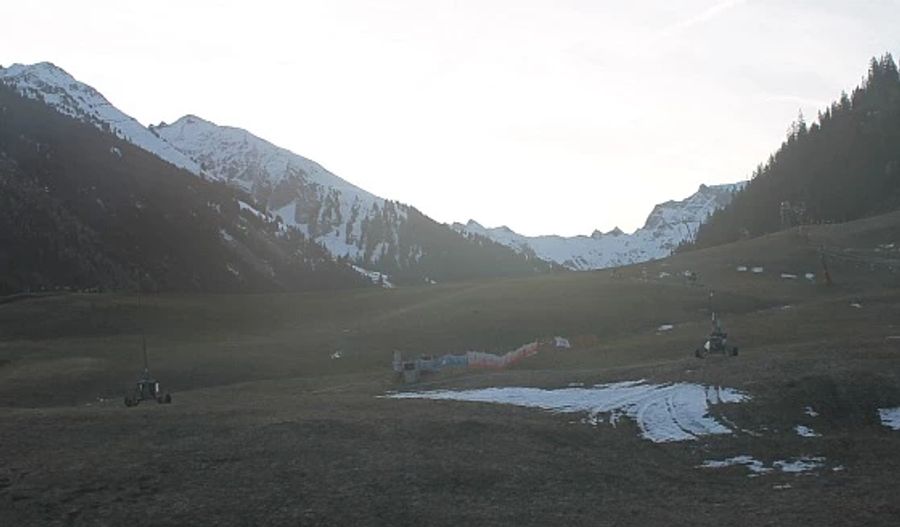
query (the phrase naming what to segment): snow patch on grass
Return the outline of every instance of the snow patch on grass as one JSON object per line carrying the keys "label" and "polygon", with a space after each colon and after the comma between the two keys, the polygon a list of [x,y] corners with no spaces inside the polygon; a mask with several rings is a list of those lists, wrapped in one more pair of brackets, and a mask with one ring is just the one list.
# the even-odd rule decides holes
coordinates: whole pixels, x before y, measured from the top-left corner
{"label": "snow patch on grass", "polygon": [[721,460],[705,460],[698,468],[724,468],[734,466],[744,466],[753,473],[760,474],[771,472],[773,469],[765,466],[762,462],[748,455],[743,455]]}
{"label": "snow patch on grass", "polygon": [[799,436],[808,438],[817,437],[821,437],[821,434],[817,433],[811,428],[807,427],[803,425],[797,425],[794,429]]}
{"label": "snow patch on grass", "polygon": [[900,430],[900,406],[895,408],[885,408],[879,409],[879,415],[883,425],[894,430]]}
{"label": "snow patch on grass", "polygon": [[749,399],[748,395],[733,389],[686,383],[664,384],[648,384],[643,381],[630,381],[583,388],[579,387],[556,389],[505,387],[458,391],[441,390],[420,392],[389,393],[388,398],[446,400],[505,404],[542,409],[560,413],[573,413],[586,412],[590,423],[603,422],[599,414],[609,414],[609,422],[615,426],[621,417],[631,418],[637,425],[643,438],[659,443],[694,440],[701,436],[733,433],[731,429],[709,415],[710,406],[723,403],[739,403]]}
{"label": "snow patch on grass", "polygon": [[751,473],[751,477],[763,474],[767,474],[777,470],[784,473],[790,473],[797,474],[812,471],[823,467],[825,463],[825,457],[803,457],[792,460],[778,460],[773,462],[771,466],[768,466],[764,463],[748,455],[741,455],[721,460],[706,460],[697,468],[711,468],[715,469],[736,466],[745,466]]}
{"label": "snow patch on grass", "polygon": [[558,336],[554,338],[553,343],[554,347],[558,348],[569,349],[572,347],[570,341],[566,338]]}
{"label": "snow patch on grass", "polygon": [[783,472],[788,473],[798,473],[807,472],[824,467],[825,457],[804,457],[792,461],[782,460],[776,461],[773,463],[773,467],[777,468]]}

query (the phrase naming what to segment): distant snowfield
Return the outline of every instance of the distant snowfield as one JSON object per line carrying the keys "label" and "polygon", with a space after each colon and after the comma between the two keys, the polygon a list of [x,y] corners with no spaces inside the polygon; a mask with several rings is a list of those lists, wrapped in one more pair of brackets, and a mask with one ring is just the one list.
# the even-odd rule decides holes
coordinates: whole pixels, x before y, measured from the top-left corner
{"label": "distant snowfield", "polygon": [[533,252],[536,256],[546,261],[551,261],[574,270],[602,269],[663,258],[669,255],[683,242],[693,240],[701,224],[714,212],[730,203],[734,194],[745,186],[745,181],[732,184],[701,186],[697,192],[681,201],[670,201],[657,205],[649,215],[643,227],[628,235],[617,228],[607,233],[596,231],[590,236],[563,237],[554,235],[538,236],[524,236],[506,227],[487,228],[472,219],[465,224],[455,222],[451,227],[459,232],[484,236],[521,253]]}
{"label": "distant snowfield", "polygon": [[637,423],[643,438],[659,443],[694,440],[702,436],[733,433],[730,429],[709,415],[710,406],[722,403],[737,403],[749,400],[749,396],[734,389],[687,383],[663,384],[649,384],[642,381],[631,381],[590,387],[574,387],[555,389],[504,387],[459,391],[440,390],[436,391],[393,393],[385,397],[397,399],[430,399],[505,404],[542,409],[562,413],[589,413],[587,422],[601,423],[600,414],[610,414],[609,422],[614,425],[623,414]]}

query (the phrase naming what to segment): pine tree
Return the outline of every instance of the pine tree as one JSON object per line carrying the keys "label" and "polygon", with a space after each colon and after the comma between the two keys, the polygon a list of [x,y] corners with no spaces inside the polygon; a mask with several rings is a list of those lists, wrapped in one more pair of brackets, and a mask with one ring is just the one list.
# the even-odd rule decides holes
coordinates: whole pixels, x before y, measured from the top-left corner
{"label": "pine tree", "polygon": [[808,126],[801,111],[789,129],[786,139],[779,149],[753,171],[750,183],[737,195],[728,207],[715,213],[699,230],[694,247],[704,247],[734,241],[746,235],[757,236],[782,228],[778,212],[782,202],[804,205],[807,222],[841,222],[900,208],[900,74],[890,53],[871,60],[866,78],[850,95],[843,91],[838,101],[818,113],[818,122]]}

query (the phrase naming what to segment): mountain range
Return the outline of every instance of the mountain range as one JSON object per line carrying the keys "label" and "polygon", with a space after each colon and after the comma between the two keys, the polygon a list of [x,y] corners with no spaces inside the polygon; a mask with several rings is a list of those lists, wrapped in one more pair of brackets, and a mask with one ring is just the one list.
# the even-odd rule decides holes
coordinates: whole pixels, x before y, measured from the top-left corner
{"label": "mountain range", "polygon": [[524,254],[533,254],[544,260],[553,262],[571,270],[590,270],[627,265],[665,257],[671,254],[681,244],[693,241],[699,228],[716,210],[726,207],[745,185],[745,182],[711,186],[701,185],[697,192],[680,201],[669,201],[655,206],[643,226],[629,235],[617,228],[605,233],[596,230],[589,236],[564,237],[555,235],[537,236],[530,237],[519,234],[506,227],[486,228],[472,219],[465,224],[454,223],[452,227],[459,232],[484,236]]}
{"label": "mountain range", "polygon": [[[207,274],[199,264],[189,277],[174,279],[165,266],[141,271],[158,287],[214,289],[207,277],[224,276],[214,282],[221,286],[229,275],[240,280],[224,289],[271,287],[303,288],[316,281],[295,279],[299,274],[314,272],[309,262],[320,262],[315,268],[337,277],[347,268],[363,279],[401,284],[428,284],[449,280],[530,274],[561,268],[580,270],[622,265],[665,256],[692,236],[711,211],[725,205],[739,185],[705,187],[686,200],[657,205],[643,228],[629,235],[617,231],[570,238],[551,236],[528,238],[504,228],[486,229],[471,220],[467,225],[438,223],[412,206],[379,197],[333,174],[319,164],[238,128],[221,126],[191,114],[172,122],[147,127],[111,104],[99,91],[81,82],[51,63],[0,67],[0,84],[8,90],[3,99],[5,144],[0,144],[0,165],[9,186],[25,180],[60,192],[49,192],[59,232],[65,222],[83,225],[96,242],[66,249],[68,255],[91,252],[74,258],[83,265],[92,258],[106,258],[119,278],[109,283],[85,276],[100,276],[95,266],[76,283],[83,285],[93,281],[111,286],[139,282],[135,269],[142,266],[133,258],[123,262],[121,247],[102,248],[106,230],[124,227],[115,223],[91,221],[100,213],[89,208],[72,208],[73,192],[89,193],[75,177],[74,170],[34,155],[29,148],[54,148],[73,156],[58,130],[65,129],[71,142],[98,146],[67,165],[86,171],[121,172],[124,167],[110,168],[112,160],[132,171],[117,183],[163,177],[193,189],[197,202],[188,206],[188,216],[208,215],[194,207],[204,199],[217,224],[215,245],[218,261],[201,258],[217,272]],[[62,277],[51,279],[48,275],[34,281],[20,275],[8,281],[7,288],[58,285]],[[136,207],[139,200],[134,194],[122,193],[114,205],[98,196],[91,203],[103,202],[108,207]],[[166,219],[175,216],[171,203],[157,201],[155,213]],[[86,127],[77,127],[47,116],[39,106]],[[160,235],[189,244],[183,232]],[[134,147],[150,154],[134,162]],[[22,234],[13,227],[7,235],[22,242]],[[39,138],[46,133],[55,140],[45,145]],[[292,240],[290,249],[271,250]],[[166,253],[158,258],[172,260]]]}
{"label": "mountain range", "polygon": [[288,291],[362,286],[365,279],[298,232],[244,210],[240,204],[251,199],[241,191],[219,182],[202,179],[117,136],[62,114],[39,101],[23,97],[4,84],[0,84],[0,294],[59,289],[77,289],[220,292]]}

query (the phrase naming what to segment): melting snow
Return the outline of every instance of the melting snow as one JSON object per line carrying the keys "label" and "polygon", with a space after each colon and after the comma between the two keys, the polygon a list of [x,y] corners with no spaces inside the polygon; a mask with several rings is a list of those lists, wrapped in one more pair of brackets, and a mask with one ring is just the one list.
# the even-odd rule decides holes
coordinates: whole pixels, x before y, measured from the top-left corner
{"label": "melting snow", "polygon": [[887,408],[879,409],[879,414],[882,424],[894,430],[900,430],[900,406],[895,408]]}
{"label": "melting snow", "polygon": [[804,410],[804,412],[807,416],[814,417],[818,417],[820,414],[814,410],[811,406],[806,406]]}
{"label": "melting snow", "polygon": [[767,466],[762,462],[748,455],[741,455],[721,460],[706,460],[697,468],[722,468],[734,466],[743,466],[756,475],[770,473],[776,469],[786,473],[799,473],[811,471],[824,467],[825,457],[802,457],[791,461],[785,460],[778,460],[773,462],[771,467]]}
{"label": "melting snow", "polygon": [[692,440],[704,435],[733,433],[730,429],[708,414],[710,405],[743,402],[750,397],[733,389],[685,383],[667,384],[647,384],[642,381],[631,381],[584,388],[576,387],[553,389],[506,387],[459,391],[440,390],[436,391],[395,393],[387,398],[448,400],[506,404],[543,409],[563,413],[588,412],[590,421],[599,422],[599,414],[610,413],[610,423],[615,424],[622,415],[635,421],[643,437],[657,443]]}
{"label": "melting snow", "polygon": [[238,200],[241,211],[247,211],[258,218],[263,221],[269,221],[267,215],[257,209],[252,205],[247,203],[242,200]]}
{"label": "melting snow", "polygon": [[811,428],[807,427],[803,425],[797,425],[794,429],[799,436],[808,438],[815,437],[819,437],[822,436]]}
{"label": "melting snow", "polygon": [[384,288],[392,288],[394,287],[393,283],[389,281],[389,275],[376,271],[372,271],[352,264],[353,269],[360,274],[367,277],[373,284],[380,285]]}
{"label": "melting snow", "polygon": [[791,473],[798,473],[811,471],[823,467],[824,465],[825,458],[821,457],[815,457],[809,458],[805,457],[791,461],[781,460],[773,462],[773,467],[780,469],[782,472]]}
{"label": "melting snow", "polygon": [[657,331],[662,332],[671,331],[674,327],[674,325],[670,324],[662,324],[664,325],[660,325],[657,329]]}
{"label": "melting snow", "polygon": [[563,348],[568,349],[572,347],[568,339],[562,337],[556,336],[558,337],[554,337],[554,346],[557,348]]}
{"label": "melting snow", "polygon": [[703,468],[723,468],[733,466],[744,466],[753,473],[760,474],[771,472],[773,469],[765,466],[765,464],[748,455],[743,455],[721,460],[706,460],[698,467]]}

